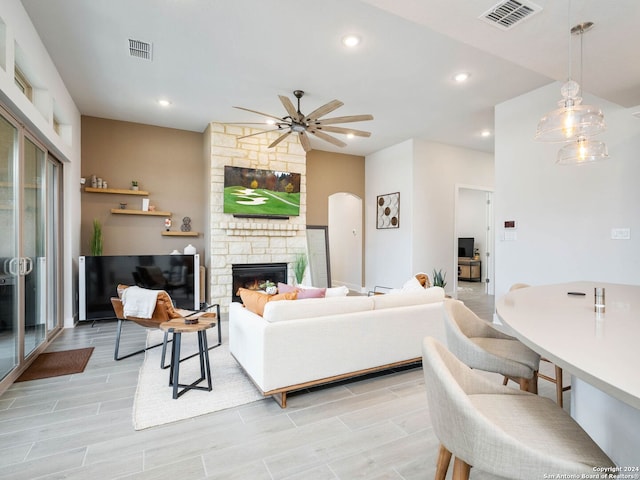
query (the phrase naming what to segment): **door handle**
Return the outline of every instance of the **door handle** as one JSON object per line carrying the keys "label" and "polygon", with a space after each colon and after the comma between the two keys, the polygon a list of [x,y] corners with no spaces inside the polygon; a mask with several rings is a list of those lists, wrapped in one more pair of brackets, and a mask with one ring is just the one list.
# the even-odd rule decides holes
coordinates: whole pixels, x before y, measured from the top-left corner
{"label": "door handle", "polygon": [[8,265],[5,261],[5,268],[8,266],[8,268],[7,269],[9,274],[15,276],[17,276],[21,274],[20,269],[20,263],[18,258],[13,258],[8,261]]}
{"label": "door handle", "polygon": [[25,267],[23,275],[25,275],[25,276],[29,274],[33,271],[33,260],[29,257],[25,257],[23,258]]}

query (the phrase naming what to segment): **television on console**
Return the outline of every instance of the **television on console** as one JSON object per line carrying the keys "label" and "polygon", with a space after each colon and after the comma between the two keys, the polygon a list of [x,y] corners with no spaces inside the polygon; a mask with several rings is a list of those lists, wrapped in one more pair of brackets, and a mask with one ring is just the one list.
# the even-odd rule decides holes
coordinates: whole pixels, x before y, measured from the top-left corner
{"label": "television on console", "polygon": [[224,166],[224,191],[223,212],[242,217],[286,218],[292,216],[300,216],[300,194],[301,174],[288,172],[229,166]]}
{"label": "television on console", "polygon": [[474,238],[470,237],[459,237],[458,240],[458,257],[466,257],[470,258],[474,256]]}
{"label": "television on console", "polygon": [[196,310],[200,308],[200,262],[199,255],[179,255],[82,256],[79,259],[79,320],[97,320],[114,318],[114,313],[110,298],[117,296],[117,284],[136,285],[145,288],[167,291],[178,308]]}

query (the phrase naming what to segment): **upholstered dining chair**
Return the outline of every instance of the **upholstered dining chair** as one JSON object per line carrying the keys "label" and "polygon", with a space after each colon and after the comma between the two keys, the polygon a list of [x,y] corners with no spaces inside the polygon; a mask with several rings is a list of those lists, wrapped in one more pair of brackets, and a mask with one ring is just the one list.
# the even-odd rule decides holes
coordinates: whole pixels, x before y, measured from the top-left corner
{"label": "upholstered dining chair", "polygon": [[[538,372],[538,377],[555,384],[556,388],[556,399],[559,406],[563,408],[563,393],[571,389],[570,385],[564,387],[563,380],[563,369],[555,364],[555,377],[551,377],[545,374]],[[509,291],[512,291],[531,286],[524,283],[516,283],[510,287]],[[552,364],[550,360],[544,357],[540,357],[542,361]],[[508,380],[505,376],[505,385]]]}
{"label": "upholstered dining chair", "polygon": [[[172,300],[167,292],[163,290],[158,290],[156,304],[150,318],[146,318],[131,316],[125,316],[122,298],[123,292],[130,286],[119,284],[117,288],[118,297],[114,297],[110,299],[118,322],[114,354],[114,360],[118,361],[144,352],[150,349],[162,346],[163,348],[161,359],[161,368],[168,368],[169,365],[165,364],[166,346],[171,340],[168,339],[168,332],[164,332],[163,342],[140,349],[125,355],[119,356],[120,340],[124,322],[132,322],[140,326],[147,328],[160,328],[161,324],[173,319],[204,316],[209,317],[213,317],[217,319],[218,335],[218,343],[209,348],[215,348],[221,344],[220,308],[219,304],[207,305],[203,309],[196,311],[175,308]],[[217,308],[215,313],[205,311],[213,307]],[[182,361],[196,355],[180,359]]]}
{"label": "upholstered dining chair", "polygon": [[494,327],[488,322],[480,318],[460,301],[452,299],[445,299],[444,306],[445,327],[447,338],[448,347],[459,359],[470,367],[490,372],[494,372],[513,380],[519,384],[521,390],[537,393],[537,373],[539,368],[540,356],[515,338],[506,334]]}
{"label": "upholstered dining chair", "polygon": [[455,456],[452,480],[468,480],[471,467],[494,476],[523,480],[549,478],[549,474],[567,474],[566,478],[586,478],[582,474],[593,475],[594,469],[616,466],[578,424],[561,408],[549,399],[494,383],[465,365],[435,339],[428,337],[423,340],[423,367],[429,411],[435,434],[440,443],[435,480],[445,480],[451,456]]}

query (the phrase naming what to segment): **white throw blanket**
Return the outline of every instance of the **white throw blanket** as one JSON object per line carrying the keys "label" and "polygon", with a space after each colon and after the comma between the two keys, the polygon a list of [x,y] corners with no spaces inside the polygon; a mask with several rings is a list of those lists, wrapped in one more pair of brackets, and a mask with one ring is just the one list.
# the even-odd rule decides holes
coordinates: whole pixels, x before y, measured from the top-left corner
{"label": "white throw blanket", "polygon": [[123,310],[125,318],[130,317],[146,318],[151,318],[157,302],[157,297],[160,290],[154,290],[146,289],[135,286],[132,286],[123,290],[121,299],[123,306]]}

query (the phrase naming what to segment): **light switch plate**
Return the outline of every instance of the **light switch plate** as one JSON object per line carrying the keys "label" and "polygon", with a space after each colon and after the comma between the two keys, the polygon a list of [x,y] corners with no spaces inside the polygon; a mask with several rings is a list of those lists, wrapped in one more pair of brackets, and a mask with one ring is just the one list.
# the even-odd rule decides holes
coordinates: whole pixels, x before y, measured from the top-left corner
{"label": "light switch plate", "polygon": [[611,231],[611,239],[618,240],[629,240],[630,238],[630,228],[612,228]]}

